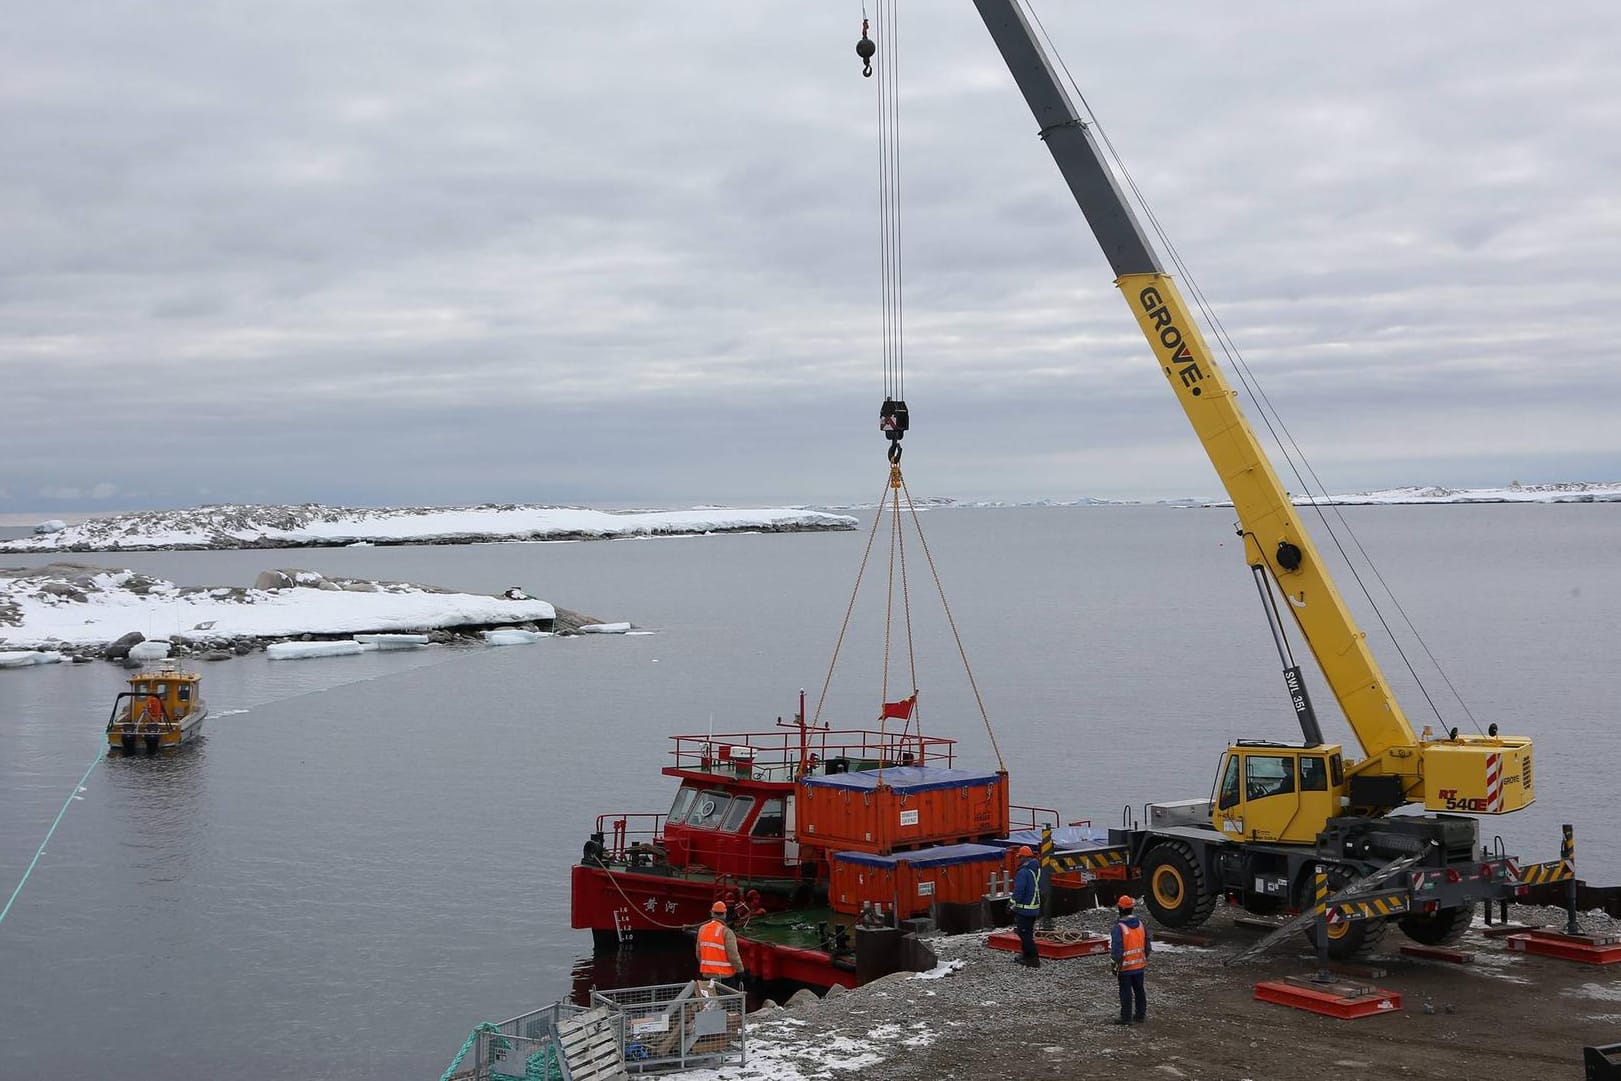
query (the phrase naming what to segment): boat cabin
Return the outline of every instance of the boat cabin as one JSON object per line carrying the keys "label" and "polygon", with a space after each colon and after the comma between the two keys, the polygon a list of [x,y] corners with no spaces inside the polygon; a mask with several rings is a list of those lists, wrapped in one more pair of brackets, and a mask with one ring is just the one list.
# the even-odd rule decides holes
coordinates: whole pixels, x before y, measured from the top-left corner
{"label": "boat cabin", "polygon": [[127,720],[144,725],[177,724],[192,712],[200,697],[198,690],[200,674],[182,671],[175,665],[169,664],[130,676]]}

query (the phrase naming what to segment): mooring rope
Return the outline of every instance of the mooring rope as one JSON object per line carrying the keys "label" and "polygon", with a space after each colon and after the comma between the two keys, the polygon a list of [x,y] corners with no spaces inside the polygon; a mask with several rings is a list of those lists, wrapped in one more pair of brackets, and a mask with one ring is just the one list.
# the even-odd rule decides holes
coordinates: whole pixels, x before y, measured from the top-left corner
{"label": "mooring rope", "polygon": [[104,741],[97,754],[64,803],[35,854],[4,907],[0,912],[0,922],[3,922],[39,861],[56,830],[63,819],[68,808],[87,782],[91,773],[105,756],[107,746]]}

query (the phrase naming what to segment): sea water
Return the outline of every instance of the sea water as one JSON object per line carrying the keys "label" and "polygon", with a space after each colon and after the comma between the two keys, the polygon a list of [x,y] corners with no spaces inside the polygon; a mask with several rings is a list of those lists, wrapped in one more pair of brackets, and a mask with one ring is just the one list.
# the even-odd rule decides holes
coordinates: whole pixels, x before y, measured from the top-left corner
{"label": "sea water", "polygon": [[[272,566],[495,592],[514,586],[602,621],[628,621],[655,634],[556,638],[521,647],[442,648],[272,664],[261,654],[203,666],[211,718],[200,744],[163,758],[100,761],[74,799],[125,673],[106,663],[0,671],[0,904],[10,895],[65,802],[68,810],[0,929],[0,1075],[7,1078],[436,1077],[475,1022],[505,1018],[615,976],[615,962],[591,959],[590,935],[568,928],[568,874],[599,814],[667,809],[669,734],[756,730],[792,716],[804,688],[812,714],[839,727],[872,723],[880,702],[918,690],[924,731],[959,739],[962,765],[1007,765],[1015,801],[1112,826],[1150,801],[1208,796],[1218,755],[1230,738],[1298,739],[1275,652],[1228,510],[1129,506],[928,511],[920,520],[974,678],[969,683],[922,548],[909,533],[907,593],[889,589],[888,532],[880,529],[830,681],[828,677],[872,516],[854,533],[718,536],[634,541],[73,556],[81,561],[141,569],[184,584],[245,585]],[[1399,653],[1345,571],[1339,578],[1415,727],[1500,728],[1536,738],[1537,805],[1482,826],[1528,862],[1557,856],[1560,823],[1576,823],[1580,874],[1594,883],[1621,883],[1621,817],[1611,797],[1621,746],[1615,649],[1621,600],[1621,508],[1602,505],[1351,507],[1341,512],[1401,604],[1380,609],[1402,636]],[[1325,687],[1312,685],[1327,737],[1355,746]]]}

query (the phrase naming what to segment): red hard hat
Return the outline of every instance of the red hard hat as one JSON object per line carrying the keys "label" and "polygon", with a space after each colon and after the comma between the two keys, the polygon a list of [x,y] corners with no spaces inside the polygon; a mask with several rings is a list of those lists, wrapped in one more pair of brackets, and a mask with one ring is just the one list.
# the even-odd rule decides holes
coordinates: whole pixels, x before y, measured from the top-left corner
{"label": "red hard hat", "polygon": [[1129,910],[1134,908],[1135,904],[1134,899],[1129,895],[1122,894],[1117,901],[1117,905],[1120,909]]}
{"label": "red hard hat", "polygon": [[717,900],[711,906],[711,913],[715,915],[724,915],[727,911],[727,906],[725,902]]}
{"label": "red hard hat", "polygon": [[1034,856],[1033,850],[1027,845],[1020,845],[1015,851],[1015,856],[1022,858]]}

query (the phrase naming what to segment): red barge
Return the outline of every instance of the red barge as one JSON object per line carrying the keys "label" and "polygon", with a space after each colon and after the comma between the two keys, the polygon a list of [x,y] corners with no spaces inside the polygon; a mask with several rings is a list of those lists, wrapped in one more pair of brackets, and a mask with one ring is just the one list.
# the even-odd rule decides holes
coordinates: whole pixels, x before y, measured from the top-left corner
{"label": "red barge", "polygon": [[[837,730],[804,724],[803,697],[797,718],[773,731],[673,736],[672,762],[661,771],[680,783],[668,812],[602,814],[572,875],[572,927],[592,930],[598,948],[610,950],[643,935],[690,934],[718,899],[729,904],[742,958],[752,978],[853,987],[869,974],[857,962],[858,928],[900,928],[905,920],[932,915],[942,904],[978,903],[1012,867],[1012,848],[1038,839],[1038,823],[1056,827],[1057,812],[1009,806],[1007,771],[960,768],[952,739],[878,730]],[[1015,811],[1029,832],[1010,832]]]}

